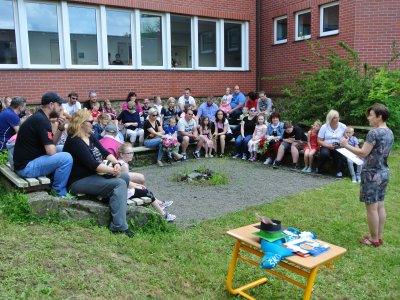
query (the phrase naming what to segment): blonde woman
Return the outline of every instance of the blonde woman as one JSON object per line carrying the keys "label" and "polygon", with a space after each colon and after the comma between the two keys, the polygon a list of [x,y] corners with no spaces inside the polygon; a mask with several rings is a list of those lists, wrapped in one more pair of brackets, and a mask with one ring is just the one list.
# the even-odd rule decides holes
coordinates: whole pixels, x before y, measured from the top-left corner
{"label": "blonde woman", "polygon": [[[70,191],[75,194],[81,193],[109,198],[109,205],[111,210],[112,220],[109,226],[110,231],[114,233],[124,233],[129,237],[133,237],[134,233],[128,229],[128,225],[126,219],[126,209],[127,189],[130,181],[129,175],[121,172],[121,167],[116,158],[105,149],[92,134],[93,126],[93,118],[88,110],[78,110],[72,117],[68,129],[68,137],[64,146],[64,151],[70,153],[73,158],[73,165],[68,184]],[[112,166],[101,163],[105,159],[112,163]]]}

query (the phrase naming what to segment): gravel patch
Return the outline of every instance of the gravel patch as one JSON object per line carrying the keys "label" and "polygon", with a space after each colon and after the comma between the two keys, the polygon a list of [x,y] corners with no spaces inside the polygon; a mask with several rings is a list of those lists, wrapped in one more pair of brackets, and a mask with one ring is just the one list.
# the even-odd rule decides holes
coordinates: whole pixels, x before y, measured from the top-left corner
{"label": "gravel patch", "polygon": [[[212,219],[252,206],[270,202],[278,198],[294,194],[324,185],[333,181],[333,177],[319,177],[287,169],[274,170],[271,166],[266,166],[259,162],[252,163],[245,161],[228,158],[213,158],[207,159],[203,158],[199,160],[192,159],[185,162],[180,162],[162,167],[155,165],[132,169],[136,172],[145,174],[147,187],[161,200],[173,200],[174,204],[169,208],[170,212],[177,215],[175,222],[178,226],[188,226],[201,220]],[[217,172],[223,173],[229,177],[229,183],[225,185],[203,187],[188,183],[172,181],[173,175],[188,170],[192,171],[203,166]]]}

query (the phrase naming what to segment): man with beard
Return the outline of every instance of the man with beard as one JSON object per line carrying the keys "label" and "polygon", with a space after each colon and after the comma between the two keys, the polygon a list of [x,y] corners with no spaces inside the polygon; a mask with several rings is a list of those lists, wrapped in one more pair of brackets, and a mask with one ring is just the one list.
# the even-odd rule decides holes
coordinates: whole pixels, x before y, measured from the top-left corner
{"label": "man with beard", "polygon": [[[24,122],[20,127],[17,138],[14,151],[14,169],[21,177],[34,177],[45,176],[54,173],[54,177],[52,183],[52,188],[58,196],[67,196],[66,186],[72,167],[73,162],[72,157],[69,153],[63,152],[58,153],[55,145],[65,128],[65,118],[60,116],[62,109],[62,104],[67,102],[53,92],[48,92],[42,96],[41,103],[41,108]],[[51,123],[58,123],[57,130],[53,135]]]}

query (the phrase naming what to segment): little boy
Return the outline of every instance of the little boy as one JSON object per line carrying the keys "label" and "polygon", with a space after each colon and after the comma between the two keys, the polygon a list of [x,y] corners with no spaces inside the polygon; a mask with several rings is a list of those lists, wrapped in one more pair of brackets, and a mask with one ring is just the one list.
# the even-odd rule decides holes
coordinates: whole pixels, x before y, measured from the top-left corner
{"label": "little boy", "polygon": [[[347,159],[347,160],[349,172],[352,178],[352,182],[355,183],[360,182],[360,174],[362,169],[362,165],[357,165],[356,173],[354,169],[354,165],[353,161],[348,158]],[[347,127],[345,132],[346,136],[350,139],[348,141],[349,145],[353,146],[354,147],[359,148],[359,143],[358,139],[354,136],[354,128],[350,127]]]}

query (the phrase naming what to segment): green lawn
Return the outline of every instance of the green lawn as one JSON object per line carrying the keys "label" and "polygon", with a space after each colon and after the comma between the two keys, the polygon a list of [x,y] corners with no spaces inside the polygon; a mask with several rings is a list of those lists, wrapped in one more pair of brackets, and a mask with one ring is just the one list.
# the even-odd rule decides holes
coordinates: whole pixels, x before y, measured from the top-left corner
{"label": "green lawn", "polygon": [[[315,283],[312,299],[400,299],[400,217],[399,187],[400,151],[396,150],[391,155],[390,163],[392,175],[385,203],[388,215],[383,247],[376,248],[360,245],[357,240],[367,232],[364,206],[358,200],[359,187],[346,180],[335,182],[329,185],[270,203],[240,211],[215,220],[203,222],[189,228],[172,230],[166,233],[150,234],[138,232],[136,238],[130,239],[123,236],[110,235],[107,229],[68,223],[56,224],[43,223],[19,224],[8,221],[0,214],[0,299],[60,299],[64,298],[81,299],[235,299],[226,291],[225,281],[234,241],[223,234],[226,230],[256,222],[255,212],[282,220],[285,224],[305,230],[312,230],[322,239],[347,248],[348,252],[337,261],[335,270],[322,269]],[[260,299],[302,299],[302,290],[272,277],[268,283],[252,290],[250,294]],[[262,276],[264,272],[239,261],[236,277],[239,284]]]}

